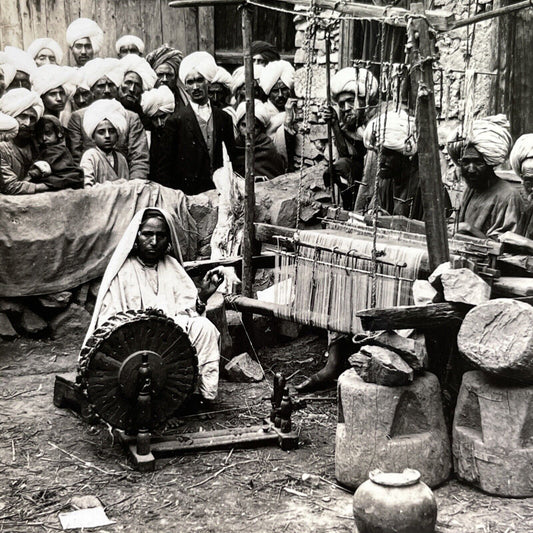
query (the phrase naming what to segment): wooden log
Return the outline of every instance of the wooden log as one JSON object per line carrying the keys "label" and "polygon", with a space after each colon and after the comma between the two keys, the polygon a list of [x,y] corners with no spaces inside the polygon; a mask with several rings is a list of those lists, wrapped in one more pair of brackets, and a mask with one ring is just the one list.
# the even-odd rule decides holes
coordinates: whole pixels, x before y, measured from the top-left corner
{"label": "wooden log", "polygon": [[500,376],[510,378],[533,385],[533,307],[525,302],[502,298],[490,301],[471,310],[466,316],[461,326],[458,336],[458,348],[474,365],[485,371]]}
{"label": "wooden log", "polygon": [[[382,21],[390,25],[406,27],[406,16],[411,11],[401,8],[349,2],[344,3],[340,3],[335,0],[315,0],[314,6],[323,10],[332,10],[355,17],[368,20],[374,19]],[[449,11],[439,10],[428,10],[426,13],[427,18],[432,27],[440,31],[446,31],[451,28],[455,20],[455,15]],[[239,5],[246,4],[246,0],[174,0],[169,2],[168,6],[176,8],[225,5]],[[307,7],[311,7],[310,2],[303,0],[278,0],[277,4],[287,8],[293,5],[297,5]],[[266,8],[269,4],[269,1],[262,1]]]}
{"label": "wooden log", "polygon": [[471,17],[462,20],[458,20],[452,23],[450,29],[455,29],[478,23],[482,21],[510,14],[520,10],[531,8],[533,7],[531,0],[524,0],[524,1],[513,4],[481,13]]}
{"label": "wooden log", "polygon": [[533,296],[533,278],[527,277],[501,277],[493,281],[493,292],[496,296],[503,297],[520,297]]}
{"label": "wooden log", "polygon": [[[238,276],[241,277],[242,267],[242,257],[238,256],[225,258],[187,261],[183,265],[189,276],[194,277],[203,275],[208,271],[218,266],[234,267]],[[260,255],[252,257],[252,264],[254,268],[273,268],[275,265],[275,254],[273,253],[265,252]]]}
{"label": "wooden log", "polygon": [[533,277],[533,255],[506,255],[497,259],[497,267],[503,276]]}
{"label": "wooden log", "polygon": [[444,302],[422,306],[402,306],[391,308],[373,308],[360,311],[356,314],[361,320],[363,328],[370,331],[383,330],[410,329],[429,329],[437,327],[444,327],[456,324],[460,324],[466,314],[472,307],[468,305]]}

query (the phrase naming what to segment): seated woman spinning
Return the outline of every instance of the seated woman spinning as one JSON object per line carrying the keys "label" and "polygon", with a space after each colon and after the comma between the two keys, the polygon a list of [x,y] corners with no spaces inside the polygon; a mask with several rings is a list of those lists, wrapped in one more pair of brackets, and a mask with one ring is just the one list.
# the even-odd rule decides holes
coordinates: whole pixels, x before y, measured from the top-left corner
{"label": "seated woman spinning", "polygon": [[220,351],[219,346],[219,331],[204,315],[207,301],[223,280],[223,275],[215,269],[206,273],[198,290],[182,266],[178,238],[170,217],[165,211],[157,208],[147,208],[138,212],[130,223],[112,256],[103,277],[92,319],[85,341],[93,334],[94,330],[115,314],[129,310],[160,309],[184,330],[197,352],[199,381],[198,390],[202,398],[207,404],[217,397]]}

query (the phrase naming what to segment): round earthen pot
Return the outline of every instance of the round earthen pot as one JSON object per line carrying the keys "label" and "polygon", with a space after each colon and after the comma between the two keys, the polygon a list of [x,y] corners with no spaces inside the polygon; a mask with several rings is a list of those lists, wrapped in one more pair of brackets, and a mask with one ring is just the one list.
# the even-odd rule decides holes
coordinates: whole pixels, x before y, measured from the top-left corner
{"label": "round earthen pot", "polygon": [[358,533],[434,533],[437,515],[437,507],[435,498],[430,488],[420,480],[420,474],[417,470],[406,469],[401,473],[385,473],[379,470],[374,470],[369,473],[369,479],[359,486],[353,497],[353,511]]}

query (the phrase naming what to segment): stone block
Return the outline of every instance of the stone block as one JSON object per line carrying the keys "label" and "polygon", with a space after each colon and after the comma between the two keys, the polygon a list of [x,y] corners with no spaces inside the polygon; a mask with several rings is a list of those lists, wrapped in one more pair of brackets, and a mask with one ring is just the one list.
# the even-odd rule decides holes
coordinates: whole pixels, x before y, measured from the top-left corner
{"label": "stone block", "polygon": [[327,132],[327,124],[312,124],[310,127],[309,138],[311,141],[320,140],[326,140],[328,135]]}
{"label": "stone block", "polygon": [[6,314],[0,311],[0,338],[8,340],[17,337],[17,333],[13,327],[10,320]]}
{"label": "stone block", "polygon": [[235,357],[225,366],[225,370],[230,381],[249,383],[254,382],[258,382],[264,379],[264,373],[260,364],[255,361],[245,352]]}
{"label": "stone block", "polygon": [[441,299],[440,293],[433,287],[429,281],[425,280],[415,280],[413,284],[412,289],[414,304],[418,306],[427,305],[431,303],[435,303]]}
{"label": "stone block", "polygon": [[[404,337],[394,332],[384,332],[373,338],[371,342],[377,345],[391,350],[401,357],[414,371],[421,371],[427,367],[428,361],[428,356],[425,343],[418,339]],[[425,339],[422,335],[421,339]]]}
{"label": "stone block", "polygon": [[365,382],[359,377],[354,369],[349,369],[340,376],[338,382],[338,413],[335,456],[335,475],[338,481],[353,489],[368,479],[369,471],[378,468],[385,472],[398,472],[411,467],[421,472],[421,479],[432,488],[448,479],[451,465],[450,446],[442,409],[440,385],[437,378],[432,374],[425,372],[408,385],[400,387],[387,387]]}
{"label": "stone block", "polygon": [[295,227],[296,223],[297,205],[297,198],[279,198],[281,199],[274,200],[270,209],[271,224],[286,227]]}
{"label": "stone block", "polygon": [[438,291],[442,291],[441,277],[443,273],[448,271],[452,269],[451,263],[449,261],[439,265],[428,278],[429,283]]}
{"label": "stone block", "polygon": [[495,495],[509,497],[533,497],[533,386],[512,384],[492,377],[480,371],[472,371],[464,374],[457,402],[453,424],[453,453],[455,472],[459,478],[473,484],[482,490]]}
{"label": "stone block", "polygon": [[485,303],[490,299],[491,289],[489,285],[479,276],[467,268],[462,268],[458,269],[452,269],[441,274],[441,281],[443,288],[444,299],[449,302],[463,303],[473,305],[479,305]]}
{"label": "stone block", "polygon": [[302,325],[291,321],[283,320],[279,320],[278,325],[278,333],[282,336],[290,339],[294,339],[298,338],[303,327]]}
{"label": "stone block", "polygon": [[44,308],[48,310],[58,310],[66,308],[70,302],[72,298],[72,292],[68,291],[64,291],[57,293],[38,297],[38,301],[40,305]]}
{"label": "stone block", "polygon": [[379,346],[363,346],[355,357],[350,357],[349,361],[363,380],[368,383],[375,383],[380,385],[392,387],[406,385],[413,381],[413,371],[409,365],[393,351]]}
{"label": "stone block", "polygon": [[53,337],[56,338],[67,336],[74,336],[80,338],[84,337],[90,324],[91,316],[83,307],[73,303],[68,308],[53,319],[50,323]]}
{"label": "stone block", "polygon": [[22,314],[19,325],[21,330],[26,334],[30,336],[41,336],[45,334],[48,330],[48,326],[46,322],[39,316],[28,308],[25,308]]}

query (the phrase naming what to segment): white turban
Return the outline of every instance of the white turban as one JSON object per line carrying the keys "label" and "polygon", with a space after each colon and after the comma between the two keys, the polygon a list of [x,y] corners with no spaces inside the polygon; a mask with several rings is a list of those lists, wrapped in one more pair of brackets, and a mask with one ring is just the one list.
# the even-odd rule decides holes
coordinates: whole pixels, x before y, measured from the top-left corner
{"label": "white turban", "polygon": [[37,67],[31,55],[19,48],[10,46],[5,46],[4,53],[0,58],[0,63],[7,63],[13,65],[17,70],[25,73],[31,76]]}
{"label": "white turban", "polygon": [[[254,114],[255,118],[261,122],[265,127],[268,127],[270,120],[270,114],[265,105],[261,101],[256,99],[254,102]],[[246,102],[241,102],[237,108],[236,113],[236,123],[237,125],[246,114]]]}
{"label": "white turban", "polygon": [[261,73],[259,80],[259,84],[267,96],[268,96],[275,84],[280,80],[289,88],[292,90],[294,87],[294,79],[295,69],[290,63],[284,60],[279,60],[270,62],[266,65]]}
{"label": "white turban", "polygon": [[97,54],[102,48],[104,38],[104,34],[102,30],[95,21],[87,18],[78,18],[69,25],[66,32],[66,40],[69,47],[73,46],[75,42],[81,39],[88,38],[91,42],[93,50]]}
{"label": "white turban", "polygon": [[363,98],[370,98],[375,96],[378,91],[378,81],[368,69],[348,67],[340,70],[331,78],[331,91],[333,99],[337,99],[340,93],[345,92],[352,92],[357,96]]}
{"label": "white turban", "polygon": [[144,91],[150,90],[154,87],[157,80],[157,75],[145,59],[135,54],[129,54],[120,59],[120,61],[124,76],[129,72],[133,72],[137,74],[141,77]]}
{"label": "white turban", "polygon": [[483,157],[486,164],[490,166],[496,166],[502,164],[507,158],[512,144],[512,140],[509,130],[510,126],[506,116],[502,114],[472,121],[472,132],[471,136],[465,136],[460,127],[450,135],[447,141],[447,150],[454,163],[458,164],[464,150],[469,146],[473,146]]}
{"label": "white turban", "polygon": [[[231,90],[233,96],[239,88],[244,85],[245,81],[245,66],[241,66],[234,70],[232,75]],[[254,64],[253,69],[253,74],[254,80],[259,80],[262,73],[264,69],[263,65]]]}
{"label": "white turban", "polygon": [[41,96],[51,90],[61,87],[65,88],[73,78],[74,72],[69,67],[65,67],[52,64],[48,64],[37,68],[31,77],[32,89]]}
{"label": "white turban", "polygon": [[116,100],[102,99],[96,101],[86,108],[83,118],[83,128],[86,134],[91,138],[98,125],[104,120],[108,120],[116,129],[120,137],[123,137],[127,130],[127,125],[126,112],[123,106]]}
{"label": "white turban", "polygon": [[16,67],[8,63],[2,63],[3,54],[4,53],[0,52],[0,69],[4,76],[4,81],[6,88],[10,85],[14,79],[16,75]]}
{"label": "white turban", "polygon": [[194,71],[198,72],[201,75],[210,83],[217,73],[217,66],[215,60],[212,55],[204,51],[199,51],[188,55],[182,61],[179,68],[179,77],[183,84],[184,83],[188,75]]}
{"label": "white turban", "polygon": [[39,54],[42,49],[48,49],[52,51],[55,57],[57,64],[61,64],[63,57],[63,52],[60,46],[54,39],[48,38],[38,38],[31,43],[28,48],[27,51],[31,56],[34,60]]}
{"label": "white turban", "polygon": [[150,117],[154,116],[159,111],[166,113],[172,113],[175,108],[175,99],[174,95],[167,85],[161,85],[160,87],[144,92],[141,99],[141,106],[144,114]]}
{"label": "white turban", "polygon": [[417,144],[415,126],[415,118],[410,116],[404,111],[393,112],[391,111],[380,115],[369,121],[365,129],[363,138],[365,147],[372,150],[377,151],[380,146],[400,153],[406,156],[414,155],[417,151]]}
{"label": "white turban", "polygon": [[44,107],[41,98],[36,92],[28,90],[24,88],[17,88],[6,92],[2,98],[0,98],[0,111],[10,116],[15,118],[29,108],[33,108],[37,114],[37,118],[40,119],[44,112]]}
{"label": "white turban", "polygon": [[0,141],[8,141],[13,139],[18,133],[19,125],[17,120],[11,116],[4,113],[0,112]]}
{"label": "white turban", "polygon": [[124,72],[120,60],[113,58],[96,58],[87,62],[83,68],[84,73],[84,77],[88,87],[91,88],[97,81],[105,76],[111,80],[117,87],[122,83]]}
{"label": "white turban", "polygon": [[533,159],[533,133],[525,134],[519,137],[512,149],[509,158],[513,170],[518,177],[522,177],[522,163],[527,159]]}
{"label": "white turban", "polygon": [[143,41],[139,37],[132,35],[124,35],[117,40],[115,45],[116,53],[119,54],[122,47],[128,47],[134,45],[138,49],[139,53],[143,54],[145,49],[145,45]]}
{"label": "white turban", "polygon": [[227,70],[222,67],[218,66],[217,71],[214,77],[210,83],[218,83],[223,85],[229,89],[231,89],[232,81],[232,77]]}

